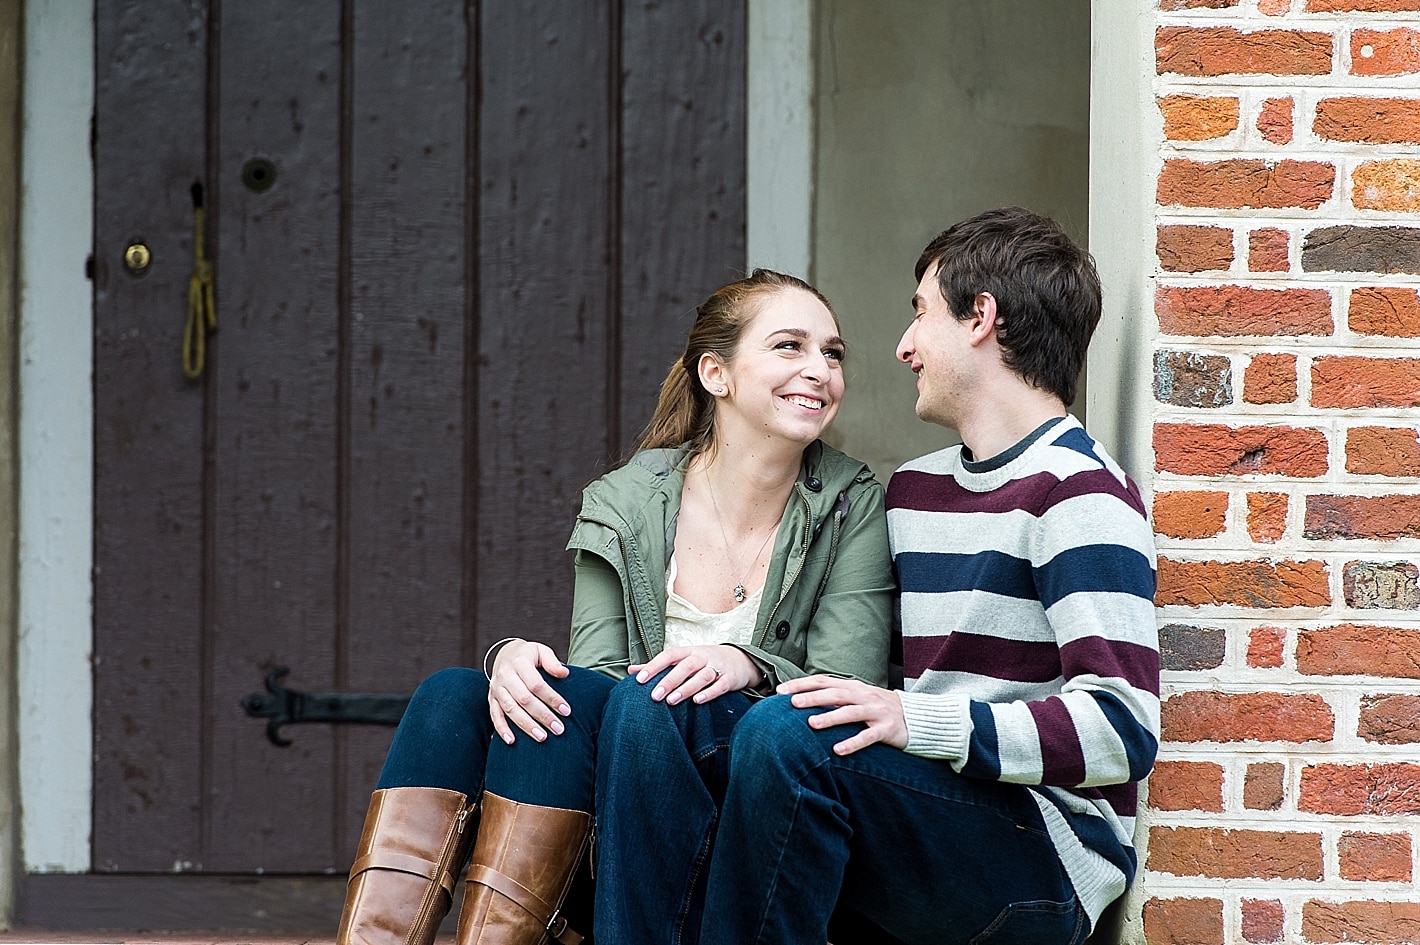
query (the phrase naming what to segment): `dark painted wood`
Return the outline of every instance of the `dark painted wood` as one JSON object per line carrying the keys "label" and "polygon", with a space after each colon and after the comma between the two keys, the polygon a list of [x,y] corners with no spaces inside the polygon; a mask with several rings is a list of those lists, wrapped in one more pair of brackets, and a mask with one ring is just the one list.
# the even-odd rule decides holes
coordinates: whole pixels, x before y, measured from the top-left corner
{"label": "dark painted wood", "polygon": [[[743,2],[591,3],[581,0],[243,1],[120,0],[98,11],[96,142],[96,625],[95,868],[108,872],[344,873],[391,731],[314,725],[288,729],[295,746],[277,749],[237,705],[277,663],[292,667],[286,685],[310,691],[406,691],[440,665],[476,663],[490,641],[515,632],[566,648],[572,564],[563,549],[582,487],[631,444],[700,297],[739,273],[743,257]],[[191,182],[206,182],[220,324],[202,381],[183,380],[178,355],[191,255]],[[173,890],[218,889],[180,876],[78,890],[98,910]],[[124,245],[136,235],[153,245],[155,264],[139,279],[118,268]],[[242,165],[256,157],[272,161],[277,180],[261,194],[242,185]]]}
{"label": "dark painted wood", "polygon": [[[202,799],[200,758],[203,750],[203,543],[204,384],[188,382],[182,375],[180,353],[188,279],[193,261],[191,184],[205,177],[206,20],[202,5],[183,0],[97,5],[97,58],[94,375],[96,480],[94,502],[95,725],[94,868],[171,869],[198,856]],[[121,259],[131,240],[143,241],[152,250],[152,264],[141,277],[128,274]]]}
{"label": "dark painted wood", "polygon": [[[238,931],[260,933],[308,933],[328,942],[338,923],[346,885],[345,876],[143,876],[35,874],[22,877],[18,885],[18,914],[24,917],[20,928],[10,932],[9,941],[46,941],[42,936],[30,939],[15,936],[26,929],[55,931],[106,930],[131,933],[138,930],[185,931]],[[464,889],[463,883],[455,888],[453,907],[440,928],[441,935],[453,936]]]}
{"label": "dark painted wood", "polygon": [[627,3],[623,25],[619,251],[621,326],[619,411],[622,444],[633,442],[649,419],[670,363],[680,354],[697,305],[716,288],[745,274],[745,122],[746,14],[744,4],[707,0]]}

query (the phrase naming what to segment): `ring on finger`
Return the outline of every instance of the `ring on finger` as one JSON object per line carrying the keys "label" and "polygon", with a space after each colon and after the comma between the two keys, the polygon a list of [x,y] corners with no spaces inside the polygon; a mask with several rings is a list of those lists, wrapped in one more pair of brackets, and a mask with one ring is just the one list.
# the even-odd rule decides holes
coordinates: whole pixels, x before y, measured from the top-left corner
{"label": "ring on finger", "polygon": [[723,671],[712,665],[707,664],[708,668],[714,673],[714,680],[718,682],[723,675]]}

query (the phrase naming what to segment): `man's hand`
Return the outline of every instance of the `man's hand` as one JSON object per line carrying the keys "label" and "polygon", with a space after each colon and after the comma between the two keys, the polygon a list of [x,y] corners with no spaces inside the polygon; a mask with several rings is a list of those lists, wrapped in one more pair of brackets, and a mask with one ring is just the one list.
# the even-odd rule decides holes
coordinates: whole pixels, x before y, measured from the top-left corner
{"label": "man's hand", "polygon": [[834,752],[840,756],[847,755],[878,742],[900,749],[906,748],[908,737],[905,718],[900,700],[895,692],[851,679],[843,679],[822,675],[813,675],[785,681],[776,689],[778,693],[791,695],[792,704],[797,708],[835,707],[828,711],[810,716],[807,723],[816,730],[857,722],[866,726],[863,730],[834,745]]}

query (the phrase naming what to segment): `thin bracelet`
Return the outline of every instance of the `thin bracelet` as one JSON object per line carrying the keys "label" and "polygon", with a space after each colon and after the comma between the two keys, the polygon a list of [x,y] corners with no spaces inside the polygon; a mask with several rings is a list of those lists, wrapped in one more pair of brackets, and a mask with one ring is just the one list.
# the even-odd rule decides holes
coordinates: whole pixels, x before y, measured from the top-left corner
{"label": "thin bracelet", "polygon": [[520,641],[522,638],[511,636],[499,640],[492,644],[486,652],[483,661],[483,668],[485,675],[491,678],[490,660],[495,659],[497,653],[501,648],[509,643],[516,641]]}

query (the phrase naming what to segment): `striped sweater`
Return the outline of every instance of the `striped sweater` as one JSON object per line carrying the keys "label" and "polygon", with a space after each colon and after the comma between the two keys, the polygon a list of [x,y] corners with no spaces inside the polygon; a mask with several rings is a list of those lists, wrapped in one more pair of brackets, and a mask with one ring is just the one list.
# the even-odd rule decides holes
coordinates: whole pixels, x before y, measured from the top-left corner
{"label": "striped sweater", "polygon": [[985,461],[971,462],[955,446],[905,464],[891,479],[887,496],[890,543],[899,580],[905,691],[901,693],[911,754],[947,760],[962,775],[1030,786],[1064,867],[1092,920],[1124,890],[1137,868],[1132,842],[1139,783],[1153,765],[1159,734],[1159,660],[1154,606],[1155,570],[1152,535],[1137,487],[1072,416],[1045,424],[1011,450]]}

